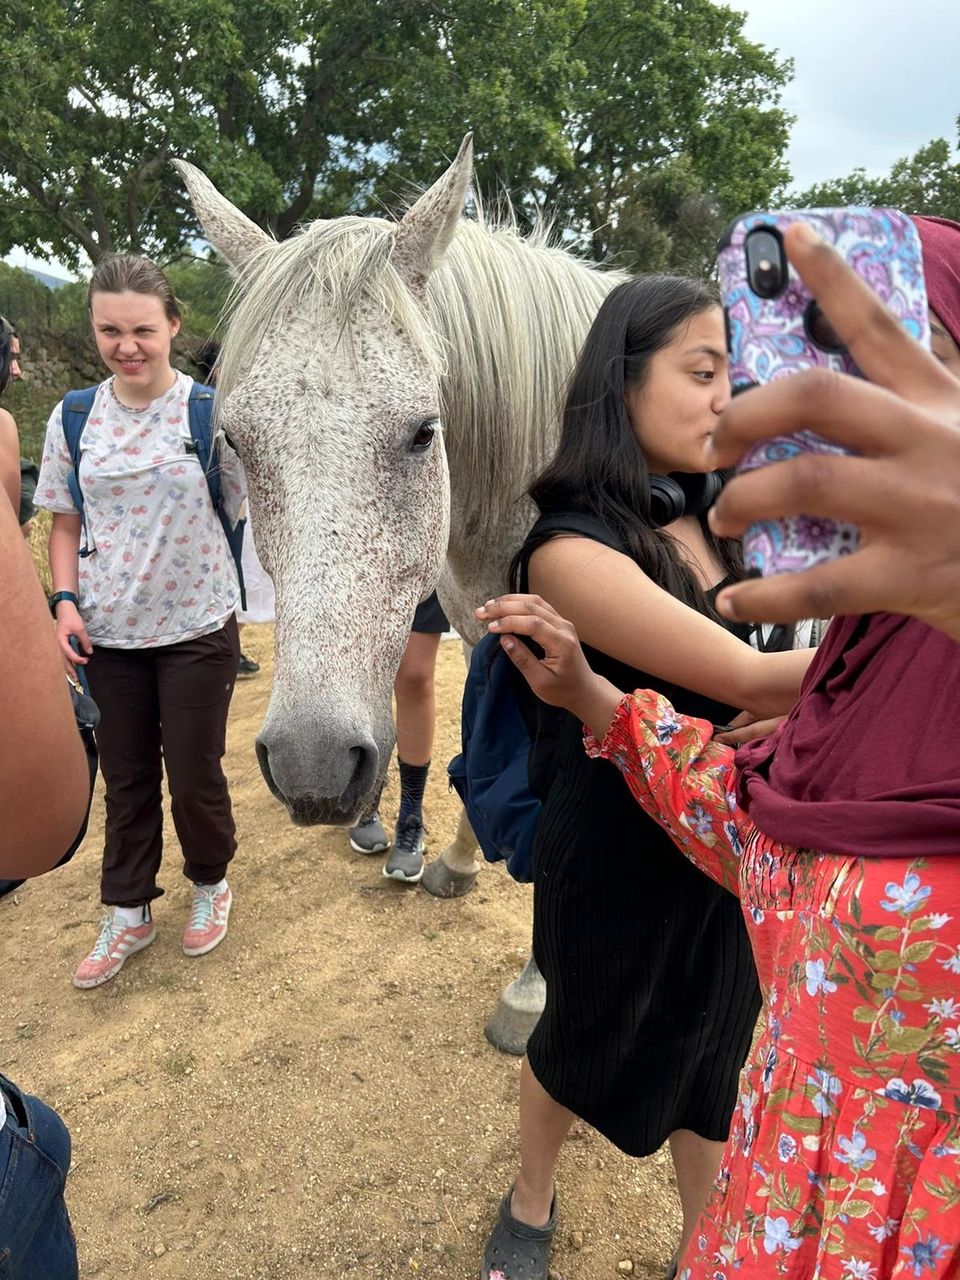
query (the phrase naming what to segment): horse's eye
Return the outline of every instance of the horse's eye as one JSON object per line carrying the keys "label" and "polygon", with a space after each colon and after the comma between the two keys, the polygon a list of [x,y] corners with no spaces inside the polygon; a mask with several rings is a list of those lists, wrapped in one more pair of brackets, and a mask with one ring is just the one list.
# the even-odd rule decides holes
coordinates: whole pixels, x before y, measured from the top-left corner
{"label": "horse's eye", "polygon": [[428,419],[421,422],[410,442],[410,452],[419,453],[427,451],[432,443],[439,424],[437,419]]}

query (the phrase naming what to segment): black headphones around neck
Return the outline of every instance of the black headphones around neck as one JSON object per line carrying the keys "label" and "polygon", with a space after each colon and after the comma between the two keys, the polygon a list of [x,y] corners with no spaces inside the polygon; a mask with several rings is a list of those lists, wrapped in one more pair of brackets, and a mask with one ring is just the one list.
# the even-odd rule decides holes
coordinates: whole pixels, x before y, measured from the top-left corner
{"label": "black headphones around neck", "polygon": [[651,473],[649,478],[650,488],[650,517],[656,527],[662,528],[687,515],[699,516],[707,511],[715,502],[723,487],[724,479],[719,472],[692,474],[675,472],[665,476]]}

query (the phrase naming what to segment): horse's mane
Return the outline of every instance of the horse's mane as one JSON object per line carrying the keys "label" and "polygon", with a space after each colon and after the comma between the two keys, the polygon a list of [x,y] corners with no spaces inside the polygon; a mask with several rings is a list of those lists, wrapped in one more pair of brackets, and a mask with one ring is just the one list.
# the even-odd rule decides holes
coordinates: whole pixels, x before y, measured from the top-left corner
{"label": "horse's mane", "polygon": [[431,308],[447,346],[444,391],[447,447],[458,476],[479,482],[469,486],[476,503],[495,498],[502,512],[504,498],[519,496],[554,445],[566,385],[587,331],[605,294],[626,275],[600,270],[551,241],[551,229],[545,223],[526,236],[520,234],[511,217],[492,222],[482,218],[463,221],[428,285]]}
{"label": "horse's mane", "polygon": [[308,315],[322,307],[348,340],[352,318],[360,308],[398,327],[441,375],[446,446],[459,477],[467,478],[473,513],[493,519],[521,494],[554,441],[563,392],[578,351],[603,296],[625,276],[616,272],[600,271],[553,243],[546,225],[523,237],[510,217],[490,221],[481,214],[478,219],[463,218],[443,259],[428,281],[430,315],[420,305],[391,261],[395,224],[382,219],[349,217],[314,222],[289,240],[265,246],[244,266],[230,305],[231,315],[221,354],[219,384],[224,400],[237,377],[252,366],[265,329],[275,318],[294,309]]}

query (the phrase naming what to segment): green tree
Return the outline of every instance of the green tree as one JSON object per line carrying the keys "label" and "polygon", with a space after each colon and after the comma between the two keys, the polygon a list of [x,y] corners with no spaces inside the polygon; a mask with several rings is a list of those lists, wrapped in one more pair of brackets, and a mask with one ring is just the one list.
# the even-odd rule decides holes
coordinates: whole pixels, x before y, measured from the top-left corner
{"label": "green tree", "polygon": [[545,205],[556,209],[561,223],[590,234],[593,255],[600,258],[612,255],[631,267],[699,266],[712,257],[719,228],[736,213],[767,201],[789,176],[783,161],[791,119],[779,106],[779,93],[793,65],[743,37],[744,14],[706,0],[653,0],[640,6],[633,0],[591,0],[575,43],[584,72],[571,88],[563,126],[565,158],[541,192]]}
{"label": "green tree", "polygon": [[17,326],[41,327],[50,323],[54,312],[55,294],[27,271],[0,261],[0,315],[6,316]]}
{"label": "green tree", "polygon": [[304,219],[397,206],[453,152],[468,127],[476,132],[478,186],[486,198],[507,195],[523,218],[546,206],[560,226],[584,235],[591,254],[654,266],[699,255],[718,218],[765,199],[787,176],[782,164],[789,120],[777,103],[790,65],[742,37],[743,15],[703,0],[446,0],[257,0],[151,0],[123,18],[109,0],[10,0],[0,13],[0,40],[5,64],[0,106],[0,253],[16,244],[70,263],[119,247],[170,260],[186,248],[198,229],[168,159],[189,156],[255,221],[284,238]]}
{"label": "green tree", "polygon": [[[904,157],[894,163],[888,175],[870,178],[864,168],[857,168],[847,177],[821,183],[791,196],[791,202],[800,207],[824,207],[854,205],[898,208],[908,212],[926,213],[960,220],[960,154],[955,154],[947,139],[934,140],[922,147],[911,157]],[[960,116],[956,124],[960,136]]]}

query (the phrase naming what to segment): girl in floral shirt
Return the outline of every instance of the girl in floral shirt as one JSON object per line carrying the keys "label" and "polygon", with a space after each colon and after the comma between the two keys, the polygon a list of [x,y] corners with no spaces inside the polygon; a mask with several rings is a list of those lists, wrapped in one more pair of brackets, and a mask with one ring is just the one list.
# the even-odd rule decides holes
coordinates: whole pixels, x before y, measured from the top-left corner
{"label": "girl in floral shirt", "polygon": [[[106,912],[97,942],[75,973],[74,984],[89,989],[114,977],[130,954],[147,947],[156,937],[149,903],[163,892],[156,883],[162,855],[162,761],[166,766],[174,824],[193,892],[182,948],[191,957],[208,952],[225,937],[232,896],[224,875],[236,846],[230,799],[221,764],[227,715],[239,656],[235,611],[239,595],[237,573],[190,434],[187,404],[193,380],[170,366],[171,343],[180,326],[179,309],[167,279],[149,260],[108,254],[95,266],[87,306],[99,353],[111,376],[100,385],[81,437],[78,480],[83,499],[83,519],[71,495],[73,464],[64,434],[61,403],[48,423],[36,503],[54,513],[49,552],[54,591],[51,601],[61,648],[68,661],[83,665],[102,715],[98,738],[106,795],[106,826],[101,889]],[[236,520],[244,495],[243,476],[237,457],[221,438],[217,456],[227,512]]]}

